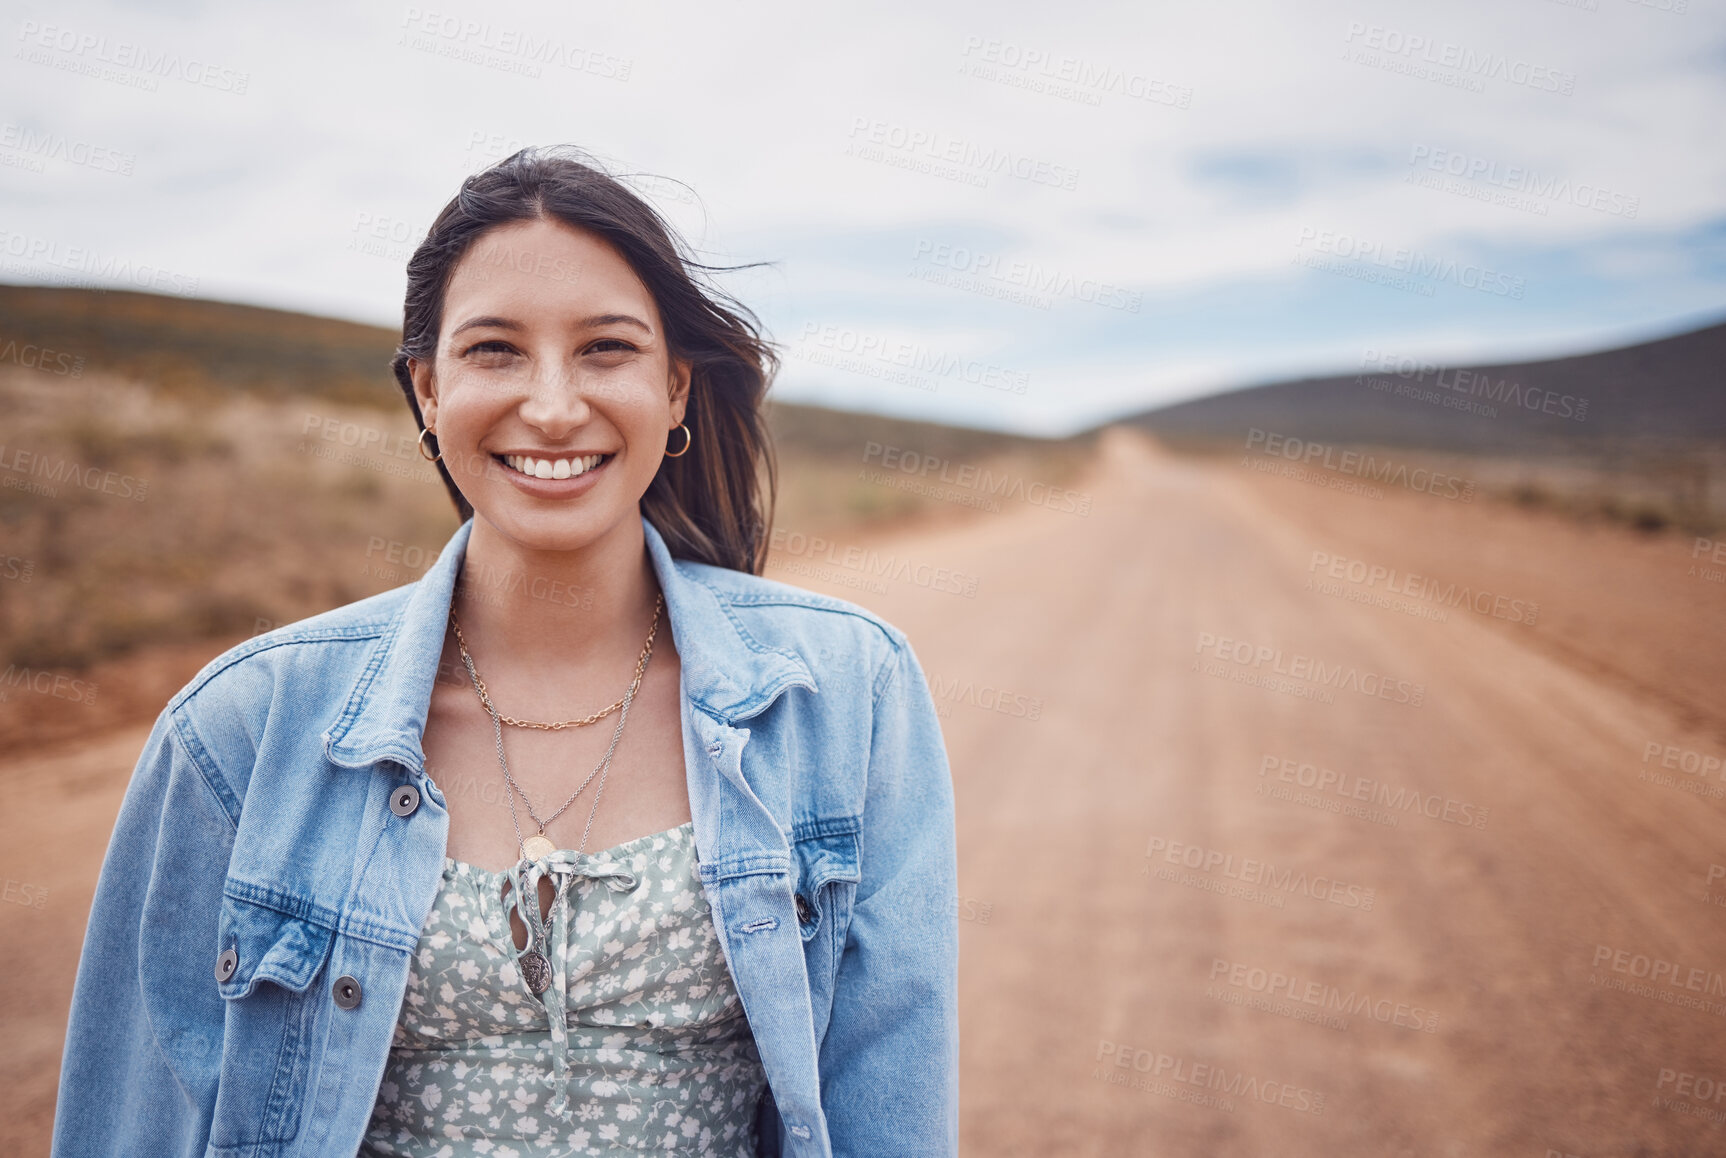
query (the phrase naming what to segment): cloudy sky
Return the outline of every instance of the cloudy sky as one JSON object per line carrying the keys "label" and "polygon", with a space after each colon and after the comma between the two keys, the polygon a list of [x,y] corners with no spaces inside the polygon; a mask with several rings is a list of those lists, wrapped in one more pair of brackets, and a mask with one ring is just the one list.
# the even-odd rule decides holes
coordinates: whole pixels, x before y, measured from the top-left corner
{"label": "cloudy sky", "polygon": [[405,257],[464,175],[526,144],[572,142],[630,174],[710,263],[770,262],[723,282],[761,315],[786,352],[781,397],[1055,436],[1122,413],[1241,384],[1358,367],[1365,349],[1453,359],[1540,357],[1670,333],[1726,317],[1726,11],[1719,0],[1326,0],[1060,5],[1018,2],[823,6],[771,2],[610,4],[150,4],[149,9],[61,1],[7,5],[0,21],[0,280],[148,288],[398,325]]}

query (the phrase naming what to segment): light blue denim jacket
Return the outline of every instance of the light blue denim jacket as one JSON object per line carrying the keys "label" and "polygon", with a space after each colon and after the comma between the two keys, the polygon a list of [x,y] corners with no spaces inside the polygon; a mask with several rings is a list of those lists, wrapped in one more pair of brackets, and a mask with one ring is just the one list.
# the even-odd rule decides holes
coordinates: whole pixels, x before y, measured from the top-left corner
{"label": "light blue denim jacket", "polygon": [[[425,771],[421,743],[451,600],[472,523],[464,523],[421,580],[253,638],[213,660],[163,709],[135,769],[101,870],[75,984],[54,1129],[54,1158],[351,1157],[360,1145],[377,1094],[418,938],[439,886],[448,829],[445,796]],[[700,878],[770,1085],[759,1109],[763,1155],[952,1156],[957,1154],[956,858],[952,782],[933,701],[918,660],[902,632],[857,605],[733,570],[672,558],[656,527],[642,524],[680,658],[684,755]]]}

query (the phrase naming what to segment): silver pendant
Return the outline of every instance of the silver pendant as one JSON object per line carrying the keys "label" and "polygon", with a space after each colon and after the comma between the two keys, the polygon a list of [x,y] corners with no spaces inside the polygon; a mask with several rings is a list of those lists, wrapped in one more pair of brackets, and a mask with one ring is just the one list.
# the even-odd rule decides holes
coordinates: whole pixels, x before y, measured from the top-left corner
{"label": "silver pendant", "polygon": [[551,968],[546,958],[534,948],[522,955],[519,962],[523,976],[529,987],[536,996],[543,993],[549,986],[552,979]]}

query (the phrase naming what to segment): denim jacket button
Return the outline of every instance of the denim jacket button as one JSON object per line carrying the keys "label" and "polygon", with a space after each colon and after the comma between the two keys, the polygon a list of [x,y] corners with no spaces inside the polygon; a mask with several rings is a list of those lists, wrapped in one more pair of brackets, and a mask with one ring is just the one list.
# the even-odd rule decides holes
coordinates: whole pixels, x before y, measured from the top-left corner
{"label": "denim jacket button", "polygon": [[399,817],[406,817],[411,815],[418,807],[420,800],[420,794],[417,788],[412,785],[403,785],[394,791],[391,798],[391,810]]}
{"label": "denim jacket button", "polygon": [[237,951],[231,947],[222,952],[218,958],[215,969],[215,975],[218,981],[224,982],[232,977],[237,968],[238,962]]}
{"label": "denim jacket button", "polygon": [[794,897],[798,917],[801,922],[807,923],[813,918],[813,912],[808,902],[802,894],[798,894]]}
{"label": "denim jacket button", "polygon": [[343,975],[334,982],[332,992],[336,1005],[345,1010],[352,1010],[360,1004],[362,993],[360,983],[351,975]]}

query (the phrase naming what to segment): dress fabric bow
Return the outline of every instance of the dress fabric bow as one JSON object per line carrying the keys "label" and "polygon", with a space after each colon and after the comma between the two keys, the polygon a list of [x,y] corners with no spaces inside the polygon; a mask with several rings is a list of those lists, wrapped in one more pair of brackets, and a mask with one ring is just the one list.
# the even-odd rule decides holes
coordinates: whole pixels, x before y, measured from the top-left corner
{"label": "dress fabric bow", "polygon": [[[528,930],[527,945],[517,953],[518,964],[531,953],[539,952],[552,970],[550,983],[536,995],[547,1010],[553,1049],[554,1071],[547,1079],[554,1091],[546,1110],[564,1120],[571,1119],[568,1095],[568,1031],[565,1006],[567,981],[568,932],[568,906],[563,901],[578,877],[603,881],[612,892],[631,893],[640,883],[636,875],[620,866],[573,850],[559,849],[538,860],[522,860],[509,870],[511,888],[505,911],[512,905]],[[555,892],[549,911],[550,929],[540,915],[538,901],[540,880],[551,877]],[[533,903],[521,904],[522,897],[533,898]]]}

